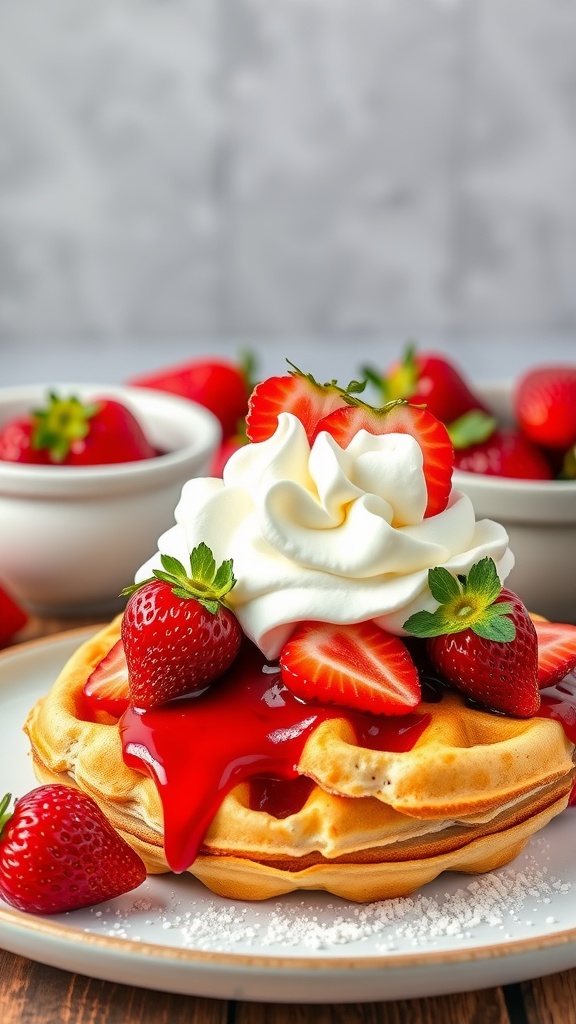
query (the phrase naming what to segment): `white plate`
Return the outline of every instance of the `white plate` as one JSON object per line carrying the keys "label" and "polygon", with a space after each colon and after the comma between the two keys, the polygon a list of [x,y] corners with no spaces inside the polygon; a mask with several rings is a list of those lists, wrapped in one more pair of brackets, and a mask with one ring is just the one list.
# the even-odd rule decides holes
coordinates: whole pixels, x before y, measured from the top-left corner
{"label": "white plate", "polygon": [[[4,949],[57,967],[109,981],[192,995],[274,1002],[352,1002],[416,998],[516,982],[576,967],[576,811],[568,810],[531,841],[525,852],[506,868],[486,876],[444,875],[414,896],[365,906],[347,903],[324,894],[301,894],[255,904],[219,899],[190,877],[169,875],[148,879],[139,889],[102,906],[51,917],[28,916],[1,903],[0,943]],[[22,724],[32,703],[47,690],[71,652],[91,633],[77,630],[14,648],[0,655],[0,749],[2,753],[2,790],[19,795],[35,785]]]}

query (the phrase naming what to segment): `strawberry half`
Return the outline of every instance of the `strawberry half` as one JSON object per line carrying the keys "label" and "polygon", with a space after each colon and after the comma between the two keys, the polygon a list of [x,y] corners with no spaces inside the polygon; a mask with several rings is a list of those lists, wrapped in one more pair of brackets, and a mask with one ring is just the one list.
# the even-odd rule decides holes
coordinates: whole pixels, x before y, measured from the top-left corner
{"label": "strawberry half", "polygon": [[153,578],[124,589],[123,594],[130,596],[122,618],[121,633],[127,663],[130,700],[137,707],[147,709],[205,687],[223,674],[233,662],[240,648],[242,633],[237,619],[226,605],[226,597],[235,584],[231,560],[225,560],[217,570],[212,551],[202,542],[191,552],[189,573],[175,557],[161,555],[162,570],[154,570]]}
{"label": "strawberry half", "polygon": [[273,435],[277,427],[278,416],[282,412],[289,412],[296,416],[303,425],[310,442],[320,420],[333,410],[345,405],[348,395],[363,392],[366,383],[353,381],[344,390],[334,381],[324,384],[318,383],[311,374],[305,374],[290,363],[292,369],[287,376],[277,376],[271,377],[257,384],[250,397],[246,422],[246,431],[248,439],[253,442],[264,441]]}
{"label": "strawberry half", "polygon": [[424,408],[411,405],[403,400],[392,402],[378,410],[350,396],[349,403],[324,417],[316,426],[313,439],[322,431],[328,432],[341,448],[346,448],[358,431],[363,429],[373,434],[399,433],[408,434],[415,438],[422,449],[423,467],[428,493],[428,499],[425,516],[434,516],[445,509],[450,497],[453,466],[453,448],[446,427],[431,413]]}
{"label": "strawberry half", "polygon": [[534,716],[540,707],[536,629],[524,605],[514,593],[502,588],[493,560],[485,557],[472,567],[467,577],[456,577],[442,566],[429,570],[429,585],[432,595],[440,604],[435,612],[421,611],[411,616],[403,626],[408,634],[427,639],[427,649],[433,663],[446,681],[470,697],[489,708],[516,717]]}
{"label": "strawberry half", "polygon": [[97,665],[88,678],[83,689],[84,700],[93,715],[103,712],[119,719],[129,705],[128,670],[123,644],[120,638]]}
{"label": "strawberry half", "polygon": [[576,668],[576,626],[563,623],[555,623],[539,619],[535,619],[534,624],[537,636],[538,650],[538,683],[540,689],[555,685]]}
{"label": "strawberry half", "polygon": [[282,651],[280,661],[282,680],[295,695],[303,700],[334,704],[374,714],[396,715],[408,712],[419,704],[421,695],[418,673],[405,644],[397,637],[389,634],[371,622],[348,625],[314,622],[306,622],[299,625]]}
{"label": "strawberry half", "polygon": [[137,854],[113,828],[93,799],[81,791],[65,785],[56,783],[38,787],[17,800],[12,813],[8,810],[11,800],[10,793],[0,800],[0,894],[6,902],[20,910],[35,913],[60,913],[100,903],[132,890],[146,879],[145,865]]}

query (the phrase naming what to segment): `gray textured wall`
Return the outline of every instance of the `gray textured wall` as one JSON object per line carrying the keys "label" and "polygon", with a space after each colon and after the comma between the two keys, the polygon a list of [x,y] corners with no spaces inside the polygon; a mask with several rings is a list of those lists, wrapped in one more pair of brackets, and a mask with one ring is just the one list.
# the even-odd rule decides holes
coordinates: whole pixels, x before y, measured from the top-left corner
{"label": "gray textured wall", "polygon": [[497,372],[538,357],[576,354],[576,2],[569,0],[122,0],[0,0],[0,376],[7,382],[67,371],[114,377],[196,351],[234,351],[242,344],[259,350],[272,366],[289,354],[344,366],[412,337],[458,351],[475,372]]}

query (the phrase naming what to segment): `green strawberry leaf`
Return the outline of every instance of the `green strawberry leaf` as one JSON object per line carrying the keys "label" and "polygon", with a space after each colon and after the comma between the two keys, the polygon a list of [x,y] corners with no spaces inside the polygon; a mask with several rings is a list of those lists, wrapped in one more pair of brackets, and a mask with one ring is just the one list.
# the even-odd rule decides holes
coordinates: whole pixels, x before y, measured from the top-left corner
{"label": "green strawberry leaf", "polygon": [[410,400],[418,389],[419,375],[419,370],[416,358],[417,350],[414,342],[408,342],[401,360],[388,375],[383,375],[369,366],[362,367],[362,372],[368,381],[377,388],[384,404],[399,400]]}
{"label": "green strawberry leaf", "polygon": [[439,635],[438,630],[438,619],[437,614],[426,610],[422,610],[411,615],[406,621],[403,628],[411,635],[420,638],[430,638]]}
{"label": "green strawberry leaf", "polygon": [[198,581],[202,581],[208,584],[213,582],[216,571],[216,565],[214,557],[210,548],[202,541],[191,553],[190,559],[191,573],[194,580]]}
{"label": "green strawberry leaf", "polygon": [[288,359],[285,360],[290,368],[288,372],[292,376],[298,376],[303,377],[316,387],[327,388],[333,388],[341,395],[343,399],[348,395],[358,394],[364,392],[367,384],[366,380],[360,381],[352,380],[344,389],[339,385],[336,379],[320,384],[311,373],[306,373],[301,370],[293,363]]}
{"label": "green strawberry leaf", "polygon": [[429,570],[428,581],[432,595],[441,605],[457,599],[462,594],[462,587],[457,577],[452,574],[444,567],[439,566]]}
{"label": "green strawberry leaf", "polygon": [[496,418],[480,410],[470,410],[447,426],[449,436],[455,449],[462,450],[486,440],[494,434],[498,424]]}
{"label": "green strawberry leaf", "polygon": [[187,573],[185,568],[181,562],[173,556],[166,554],[161,554],[161,563],[166,573],[178,578],[186,577]]}
{"label": "green strawberry leaf", "polygon": [[56,394],[50,391],[47,406],[33,411],[32,416],[33,425],[32,438],[32,447],[37,450],[48,450],[51,458],[54,462],[64,462],[75,441],[82,440],[88,435],[90,428],[89,420],[96,414],[101,406],[97,404],[84,404],[77,397],[61,398]]}
{"label": "green strawberry leaf", "polygon": [[510,642],[515,639],[516,632],[513,620],[509,617],[514,610],[508,601],[498,601],[502,588],[494,561],[490,558],[483,558],[472,566],[467,577],[453,575],[444,567],[439,566],[429,570],[428,579],[430,592],[439,605],[434,612],[424,610],[410,616],[403,625],[408,634],[422,638],[453,634],[469,629],[485,639],[502,642]]}
{"label": "green strawberry leaf", "polygon": [[214,589],[218,592],[224,594],[229,592],[235,584],[236,580],[233,573],[233,563],[231,558],[223,561],[221,565],[216,572],[213,581]]}
{"label": "green strawberry leaf", "polygon": [[464,586],[464,593],[469,593],[474,594],[485,603],[486,607],[493,603],[500,594],[502,587],[496,568],[494,561],[490,558],[486,557],[473,565],[470,570]]}
{"label": "green strawberry leaf", "polygon": [[516,631],[513,621],[506,615],[501,615],[497,614],[486,619],[480,619],[473,628],[475,633],[484,639],[502,642],[510,642],[515,639]]}
{"label": "green strawberry leaf", "polygon": [[183,564],[173,556],[166,554],[160,556],[162,568],[153,570],[153,575],[145,580],[122,589],[121,595],[130,597],[138,590],[155,579],[165,583],[170,587],[174,595],[182,599],[193,599],[197,601],[211,613],[216,614],[221,606],[227,606],[226,597],[237,582],[234,576],[232,559],[224,560],[218,569],[211,549],[202,541],[191,553],[189,574]]}

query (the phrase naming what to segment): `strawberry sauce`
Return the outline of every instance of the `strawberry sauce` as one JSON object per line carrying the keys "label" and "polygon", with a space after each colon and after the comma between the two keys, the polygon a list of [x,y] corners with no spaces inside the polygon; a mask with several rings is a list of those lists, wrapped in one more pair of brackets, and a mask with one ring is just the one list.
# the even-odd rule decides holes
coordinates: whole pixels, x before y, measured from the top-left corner
{"label": "strawberry sauce", "polygon": [[[576,673],[570,673],[565,679],[553,686],[541,690],[541,705],[537,716],[556,720],[562,724],[566,735],[570,742],[576,744]],[[576,805],[576,781],[570,795],[570,805]]]}
{"label": "strawberry sauce", "polygon": [[559,683],[549,688],[544,688],[540,691],[541,699],[541,705],[537,716],[556,720],[561,723],[568,738],[572,743],[576,744],[576,674],[572,673]]}
{"label": "strawberry sauce", "polygon": [[358,713],[333,706],[303,703],[284,687],[278,669],[268,664],[254,646],[246,642],[229,673],[203,692],[151,710],[128,709],[119,721],[125,764],[153,778],[163,804],[166,860],[174,872],[184,871],[194,862],[205,834],[225,795],[241,781],[251,780],[250,806],[283,818],[302,807],[311,789],[307,780],[300,781],[296,769],[307,738],[320,723],[343,717],[352,725],[358,746],[391,751],[409,751],[424,731],[431,717],[425,711],[390,717]]}

